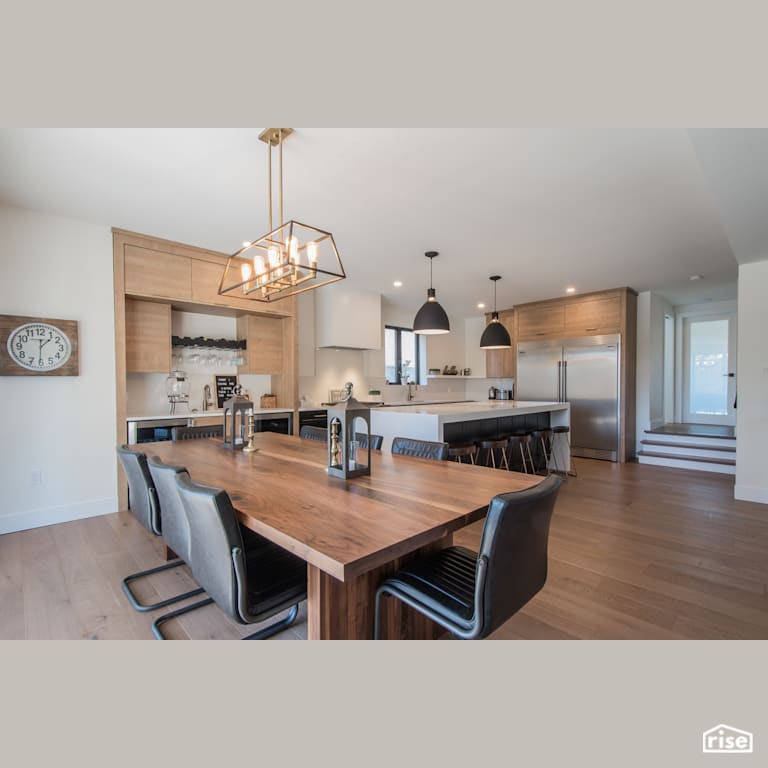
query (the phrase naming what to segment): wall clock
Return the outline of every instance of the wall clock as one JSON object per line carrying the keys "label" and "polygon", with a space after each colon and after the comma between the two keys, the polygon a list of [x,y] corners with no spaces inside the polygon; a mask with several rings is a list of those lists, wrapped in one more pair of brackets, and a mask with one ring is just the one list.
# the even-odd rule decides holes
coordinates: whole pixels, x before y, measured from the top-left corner
{"label": "wall clock", "polygon": [[76,321],[11,315],[0,315],[0,375],[48,375],[75,376],[79,375],[78,345],[78,325]]}

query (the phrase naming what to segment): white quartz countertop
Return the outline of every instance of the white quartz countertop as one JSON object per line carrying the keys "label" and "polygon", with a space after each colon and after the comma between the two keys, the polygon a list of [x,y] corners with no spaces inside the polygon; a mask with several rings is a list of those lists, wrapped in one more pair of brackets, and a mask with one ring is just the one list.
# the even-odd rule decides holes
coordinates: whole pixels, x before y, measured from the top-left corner
{"label": "white quartz countertop", "polygon": [[[214,416],[223,418],[223,410],[210,410],[206,411],[198,411],[192,412],[182,411],[172,415],[167,413],[157,414],[150,414],[132,415],[127,417],[125,421],[171,420],[205,418]],[[290,409],[278,408],[255,408],[253,411],[255,415],[284,414],[291,414],[294,412]]]}
{"label": "white quartz countertop", "polygon": [[433,416],[440,423],[444,423],[521,415],[551,411],[565,411],[569,409],[569,403],[564,402],[514,401],[492,401],[479,401],[387,407],[374,409],[376,414],[396,414],[400,417],[410,415],[416,417]]}

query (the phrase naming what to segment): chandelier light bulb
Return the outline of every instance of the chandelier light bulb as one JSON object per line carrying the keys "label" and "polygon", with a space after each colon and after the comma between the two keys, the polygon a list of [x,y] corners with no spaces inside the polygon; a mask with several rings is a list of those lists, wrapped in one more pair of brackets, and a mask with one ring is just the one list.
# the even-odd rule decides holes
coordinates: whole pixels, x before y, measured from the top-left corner
{"label": "chandelier light bulb", "polygon": [[310,266],[315,267],[317,262],[318,256],[318,249],[317,244],[314,240],[307,243],[307,249],[308,259]]}
{"label": "chandelier light bulb", "polygon": [[270,269],[272,269],[278,266],[280,262],[280,258],[277,247],[269,247],[268,250],[268,258]]}

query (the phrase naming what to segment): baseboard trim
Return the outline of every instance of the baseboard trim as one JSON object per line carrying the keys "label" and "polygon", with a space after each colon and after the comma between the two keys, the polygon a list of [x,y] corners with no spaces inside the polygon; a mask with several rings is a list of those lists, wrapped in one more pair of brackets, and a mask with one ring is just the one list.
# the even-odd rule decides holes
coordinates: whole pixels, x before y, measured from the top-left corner
{"label": "baseboard trim", "polygon": [[19,513],[0,515],[0,535],[20,531],[113,513],[118,510],[118,502],[117,497],[111,497],[82,502],[75,504],[46,508]]}
{"label": "baseboard trim", "polygon": [[768,488],[757,486],[750,486],[735,484],[734,499],[766,504],[768,504]]}

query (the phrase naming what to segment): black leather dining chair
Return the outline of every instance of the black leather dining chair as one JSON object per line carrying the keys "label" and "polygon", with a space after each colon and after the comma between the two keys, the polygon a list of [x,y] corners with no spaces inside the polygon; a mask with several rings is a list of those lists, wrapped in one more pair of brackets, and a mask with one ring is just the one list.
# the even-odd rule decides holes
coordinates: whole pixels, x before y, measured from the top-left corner
{"label": "black leather dining chair", "polygon": [[299,436],[304,439],[327,442],[328,436],[328,432],[327,428],[310,425],[305,425],[300,428]]}
{"label": "black leather dining chair", "polygon": [[[371,434],[370,437],[370,450],[381,450],[383,442],[383,435]],[[356,433],[355,438],[361,449],[368,449],[368,435],[363,433]]]}
{"label": "black leather dining chair", "polygon": [[216,425],[184,426],[173,427],[171,431],[171,438],[173,442],[183,440],[223,437],[223,424],[214,424]]}
{"label": "black leather dining chair", "polygon": [[415,558],[381,584],[376,593],[374,637],[380,638],[381,601],[386,596],[396,597],[461,639],[480,639],[489,635],[517,612],[539,592],[546,582],[548,562],[548,540],[551,517],[562,480],[552,474],[534,487],[522,491],[497,495],[490,502],[478,553],[460,546],[451,546],[432,554]]}
{"label": "black leather dining chair", "polygon": [[[189,526],[190,536],[190,565],[194,577],[214,602],[231,618],[241,624],[259,623],[287,609],[289,613],[282,619],[243,639],[265,639],[290,626],[297,616],[299,603],[306,598],[307,582],[306,563],[280,547],[258,536],[245,542],[227,491],[193,483],[185,472],[176,476],[176,483]],[[152,626],[156,638],[164,639],[160,627],[167,621],[185,612],[183,608],[158,618]]]}
{"label": "black leather dining chair", "polygon": [[448,460],[449,456],[449,444],[446,442],[436,442],[400,437],[394,437],[392,443],[391,450],[392,454],[405,455],[437,460]]}
{"label": "black leather dining chair", "polygon": [[[128,446],[117,446],[117,454],[127,477],[129,489],[129,509],[138,522],[151,533],[160,536],[164,534],[165,520],[161,511],[162,505],[154,482],[149,469],[146,454],[130,450]],[[183,564],[182,559],[175,559],[160,566],[134,573],[124,578],[121,583],[122,589],[133,608],[142,612],[150,611],[170,605],[201,593],[200,589],[189,591],[179,595],[149,604],[141,603],[133,592],[130,585],[135,580],[176,568]],[[173,522],[169,521],[169,527],[173,529]]]}

